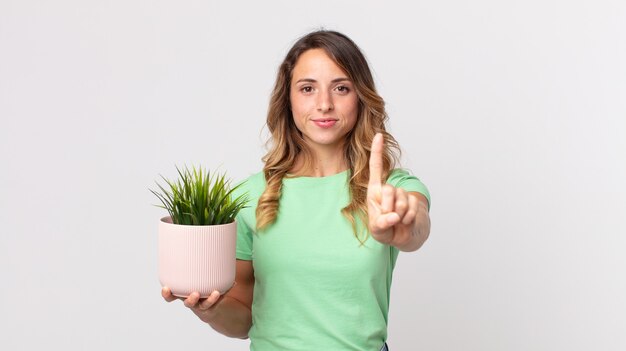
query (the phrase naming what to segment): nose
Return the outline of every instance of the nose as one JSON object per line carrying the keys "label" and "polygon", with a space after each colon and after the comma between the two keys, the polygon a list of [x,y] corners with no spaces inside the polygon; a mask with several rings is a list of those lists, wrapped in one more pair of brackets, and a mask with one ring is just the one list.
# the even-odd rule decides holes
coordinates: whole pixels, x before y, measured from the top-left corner
{"label": "nose", "polygon": [[334,108],[330,91],[321,91],[318,96],[317,107],[318,111],[325,113],[330,111]]}

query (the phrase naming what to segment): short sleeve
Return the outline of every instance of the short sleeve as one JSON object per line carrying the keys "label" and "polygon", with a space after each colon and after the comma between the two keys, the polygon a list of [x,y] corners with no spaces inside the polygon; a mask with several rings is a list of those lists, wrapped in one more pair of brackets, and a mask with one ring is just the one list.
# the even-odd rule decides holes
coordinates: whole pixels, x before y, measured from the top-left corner
{"label": "short sleeve", "polygon": [[252,260],[252,248],[253,242],[252,231],[241,214],[241,213],[236,217],[237,227],[236,259],[245,260]]}
{"label": "short sleeve", "polygon": [[248,202],[247,206],[241,209],[235,218],[237,225],[236,259],[245,260],[252,260],[253,244],[253,225],[255,216],[253,210],[250,206],[251,201],[249,195],[250,181],[247,179],[237,185],[233,193],[234,198],[244,195],[248,197]]}
{"label": "short sleeve", "polygon": [[391,173],[387,180],[387,183],[395,187],[401,188],[409,192],[418,192],[425,196],[428,201],[428,206],[430,211],[431,201],[430,194],[427,188],[418,178],[414,176],[409,174],[407,170],[401,169],[394,169]]}

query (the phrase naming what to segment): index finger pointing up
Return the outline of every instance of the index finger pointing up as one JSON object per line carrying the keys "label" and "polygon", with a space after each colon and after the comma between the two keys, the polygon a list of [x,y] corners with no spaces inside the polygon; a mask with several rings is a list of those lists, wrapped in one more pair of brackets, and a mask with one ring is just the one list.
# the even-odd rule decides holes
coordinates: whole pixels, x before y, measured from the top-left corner
{"label": "index finger pointing up", "polygon": [[382,186],[383,164],[383,149],[384,145],[383,140],[383,136],[381,133],[377,133],[374,137],[372,143],[369,164],[370,172],[369,177],[369,186]]}

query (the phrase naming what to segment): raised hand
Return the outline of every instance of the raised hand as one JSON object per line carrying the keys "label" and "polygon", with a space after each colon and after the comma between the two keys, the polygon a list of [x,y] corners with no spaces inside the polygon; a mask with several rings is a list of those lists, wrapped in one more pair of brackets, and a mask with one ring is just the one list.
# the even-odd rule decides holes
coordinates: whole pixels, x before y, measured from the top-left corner
{"label": "raised hand", "polygon": [[373,237],[381,243],[397,247],[402,250],[407,251],[415,250],[422,244],[425,239],[420,237],[416,222],[420,214],[426,213],[426,220],[428,220],[426,204],[421,200],[416,193],[407,193],[404,189],[394,187],[388,184],[383,184],[383,153],[384,143],[382,134],[378,133],[373,138],[369,163],[370,175],[367,194],[369,229]]}

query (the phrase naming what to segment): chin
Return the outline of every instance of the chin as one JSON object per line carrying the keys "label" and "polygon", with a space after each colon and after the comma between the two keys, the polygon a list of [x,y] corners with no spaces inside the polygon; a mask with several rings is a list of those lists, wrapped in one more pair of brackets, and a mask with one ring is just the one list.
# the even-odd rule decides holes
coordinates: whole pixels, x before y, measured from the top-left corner
{"label": "chin", "polygon": [[345,135],[317,135],[308,137],[307,138],[308,141],[315,144],[328,146],[335,145],[342,143],[345,141]]}

